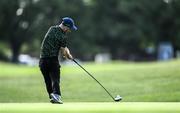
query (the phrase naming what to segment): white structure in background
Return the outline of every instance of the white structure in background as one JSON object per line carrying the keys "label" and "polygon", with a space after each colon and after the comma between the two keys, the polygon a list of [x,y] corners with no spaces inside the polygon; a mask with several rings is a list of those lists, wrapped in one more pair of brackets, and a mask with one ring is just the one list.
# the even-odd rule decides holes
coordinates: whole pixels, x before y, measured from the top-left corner
{"label": "white structure in background", "polygon": [[18,58],[19,62],[22,64],[26,64],[30,66],[34,66],[38,65],[39,60],[37,58],[29,56],[30,55],[24,54],[20,54]]}
{"label": "white structure in background", "polygon": [[95,56],[95,61],[96,63],[100,63],[107,62],[111,60],[111,55],[108,53],[100,53]]}
{"label": "white structure in background", "polygon": [[174,55],[173,48],[173,47],[171,43],[167,42],[162,42],[164,43],[160,43],[158,49],[158,60],[168,60],[173,58],[173,53]]}

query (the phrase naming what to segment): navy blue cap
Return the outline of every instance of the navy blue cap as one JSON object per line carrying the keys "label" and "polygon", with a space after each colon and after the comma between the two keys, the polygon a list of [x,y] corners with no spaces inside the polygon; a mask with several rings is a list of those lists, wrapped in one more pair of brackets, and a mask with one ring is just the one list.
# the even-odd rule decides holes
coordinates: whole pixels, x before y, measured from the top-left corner
{"label": "navy blue cap", "polygon": [[72,30],[77,30],[77,27],[76,27],[73,19],[69,17],[66,17],[62,18],[62,24],[68,27]]}

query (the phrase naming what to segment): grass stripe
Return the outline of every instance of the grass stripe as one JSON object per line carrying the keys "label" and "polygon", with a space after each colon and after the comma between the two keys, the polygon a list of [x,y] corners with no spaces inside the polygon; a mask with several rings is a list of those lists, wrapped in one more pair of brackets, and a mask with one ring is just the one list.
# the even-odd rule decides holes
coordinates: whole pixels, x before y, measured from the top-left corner
{"label": "grass stripe", "polygon": [[179,113],[180,111],[180,103],[170,102],[125,102],[119,103],[105,102],[101,102],[97,103],[93,102],[85,103],[65,103],[61,105],[56,105],[48,103],[1,103],[0,106],[0,113],[20,113],[24,112],[29,113],[41,113],[39,112],[48,113],[57,113],[55,112],[64,113],[91,113],[89,112],[98,113],[141,113]]}

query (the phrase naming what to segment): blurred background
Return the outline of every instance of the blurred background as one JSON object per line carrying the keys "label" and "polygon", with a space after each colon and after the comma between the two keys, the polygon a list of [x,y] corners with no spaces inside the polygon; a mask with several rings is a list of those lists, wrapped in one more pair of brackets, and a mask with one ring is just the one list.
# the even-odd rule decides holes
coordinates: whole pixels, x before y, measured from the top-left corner
{"label": "blurred background", "polygon": [[44,0],[0,0],[0,60],[14,62],[14,63],[21,62],[29,62],[25,59],[39,58],[39,54],[41,42],[45,34],[50,26],[58,24],[62,17],[69,16],[73,18],[78,27],[78,31],[74,32],[69,35],[68,44],[74,57],[86,61],[97,61],[116,60],[120,59],[134,61],[141,61],[164,60],[175,58],[180,56],[180,17],[179,13],[180,9],[180,0],[140,0],[136,1],[132,0],[50,0],[52,1]]}
{"label": "blurred background", "polygon": [[[179,71],[180,61],[178,59],[180,55],[180,0],[0,0],[0,102],[48,102],[44,82],[38,67],[38,63],[41,43],[46,33],[50,26],[58,24],[62,17],[68,16],[73,18],[78,28],[78,30],[69,34],[68,45],[73,56],[81,61],[84,67],[96,77],[114,95],[119,94],[125,98],[124,101],[180,101],[180,92],[179,83],[180,69]],[[78,66],[70,65],[64,65],[62,68],[62,86],[63,100],[68,101],[111,101],[100,87],[83,72]],[[22,65],[23,64],[31,65],[30,66]]]}

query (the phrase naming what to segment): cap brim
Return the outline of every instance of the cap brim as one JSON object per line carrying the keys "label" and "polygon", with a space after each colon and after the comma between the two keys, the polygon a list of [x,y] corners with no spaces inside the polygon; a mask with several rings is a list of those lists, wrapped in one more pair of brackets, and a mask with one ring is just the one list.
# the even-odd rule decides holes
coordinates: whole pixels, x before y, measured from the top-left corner
{"label": "cap brim", "polygon": [[74,26],[73,25],[72,30],[77,30],[77,28],[78,27]]}

